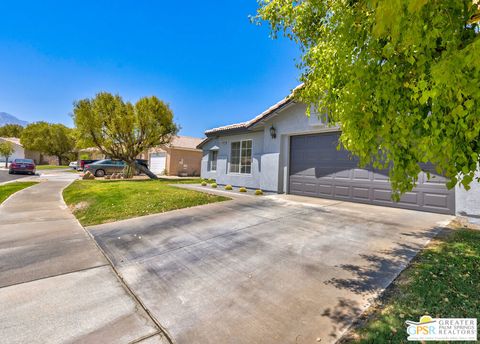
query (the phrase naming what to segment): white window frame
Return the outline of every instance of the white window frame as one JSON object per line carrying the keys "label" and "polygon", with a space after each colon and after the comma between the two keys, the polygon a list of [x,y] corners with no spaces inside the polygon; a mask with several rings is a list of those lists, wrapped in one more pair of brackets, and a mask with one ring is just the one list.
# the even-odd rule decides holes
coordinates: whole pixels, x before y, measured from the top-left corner
{"label": "white window frame", "polygon": [[[218,150],[213,150],[209,152],[209,171],[211,172],[215,172],[217,171],[218,161]],[[215,154],[215,159],[213,159],[213,155]],[[215,166],[215,168],[213,168],[213,167],[213,162]]]}
{"label": "white window frame", "polygon": [[[246,175],[251,175],[252,173],[253,151],[253,140],[251,139],[247,139],[245,140],[239,140],[231,141],[230,144],[230,151],[228,171],[229,174]],[[246,142],[251,142],[250,147],[250,172],[240,172],[242,171],[242,167],[245,167],[249,165],[242,165],[242,151]],[[232,166],[232,145],[235,143],[240,143],[240,151],[238,168],[238,172],[233,171],[231,170]]]}

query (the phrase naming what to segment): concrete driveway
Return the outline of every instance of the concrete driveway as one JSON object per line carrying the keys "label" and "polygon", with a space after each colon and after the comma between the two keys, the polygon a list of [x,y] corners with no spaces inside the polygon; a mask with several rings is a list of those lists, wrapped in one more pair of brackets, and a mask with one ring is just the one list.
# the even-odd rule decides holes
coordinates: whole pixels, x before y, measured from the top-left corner
{"label": "concrete driveway", "polygon": [[450,217],[442,215],[365,205],[289,196],[245,197],[230,201],[88,228],[115,266],[124,280],[176,343],[333,343],[345,332],[354,319],[368,307],[372,299],[386,287]]}

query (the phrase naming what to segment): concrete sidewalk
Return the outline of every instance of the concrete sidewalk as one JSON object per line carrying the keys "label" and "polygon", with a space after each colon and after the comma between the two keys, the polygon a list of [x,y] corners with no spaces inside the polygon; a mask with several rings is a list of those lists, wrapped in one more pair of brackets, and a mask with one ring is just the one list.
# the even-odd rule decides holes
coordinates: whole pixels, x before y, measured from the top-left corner
{"label": "concrete sidewalk", "polygon": [[67,208],[61,195],[62,190],[76,177],[72,176],[52,177],[46,181],[18,192],[0,206],[0,303],[2,307],[0,314],[0,338],[3,343],[63,343],[67,342],[98,343],[130,343],[135,342],[168,343],[159,328],[124,286],[104,256]]}

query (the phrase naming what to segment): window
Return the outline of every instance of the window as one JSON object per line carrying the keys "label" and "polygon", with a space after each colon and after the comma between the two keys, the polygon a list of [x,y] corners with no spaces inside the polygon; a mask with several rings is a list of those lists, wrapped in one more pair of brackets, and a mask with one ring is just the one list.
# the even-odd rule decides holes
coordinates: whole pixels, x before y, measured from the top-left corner
{"label": "window", "polygon": [[230,173],[236,173],[251,174],[252,147],[252,140],[244,140],[246,141],[232,142],[231,144],[230,167]]}
{"label": "window", "polygon": [[215,151],[210,151],[210,171],[216,171],[217,169],[217,163],[218,151],[214,150]]}

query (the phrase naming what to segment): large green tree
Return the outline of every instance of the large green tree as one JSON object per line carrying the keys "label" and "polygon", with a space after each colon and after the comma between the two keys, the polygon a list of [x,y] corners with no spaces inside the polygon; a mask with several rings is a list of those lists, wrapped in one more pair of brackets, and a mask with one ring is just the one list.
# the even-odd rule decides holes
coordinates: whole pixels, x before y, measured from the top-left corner
{"label": "large green tree", "polygon": [[70,157],[75,148],[75,140],[73,130],[61,124],[53,124],[41,121],[30,124],[24,128],[21,137],[21,142],[24,147],[29,150],[35,150],[47,155],[52,155],[58,157],[58,163],[61,165],[63,161]]}
{"label": "large green tree", "polygon": [[5,167],[8,167],[8,162],[9,158],[14,152],[14,147],[12,143],[7,141],[3,141],[1,142],[0,143],[0,156],[6,157],[5,158]]}
{"label": "large green tree", "polygon": [[390,179],[396,196],[414,187],[423,162],[432,162],[439,172],[450,178],[449,187],[461,182],[467,189],[475,177],[480,153],[480,73],[479,2],[474,0],[264,0],[259,2],[258,22],[268,21],[274,35],[282,33],[299,44],[302,53],[301,76],[304,85],[296,96],[322,113],[327,112],[331,123],[342,126],[341,144],[359,158],[362,164],[374,164],[377,168],[391,166]]}
{"label": "large green tree", "polygon": [[112,158],[123,160],[128,164],[130,173],[136,170],[143,172],[153,179],[158,177],[136,161],[137,156],[151,148],[169,143],[178,130],[173,120],[173,113],[168,105],[154,96],[141,98],[134,104],[125,101],[118,95],[103,92],[90,99],[85,99],[75,102],[73,117],[82,146],[86,147],[94,145],[104,154]]}
{"label": "large green tree", "polygon": [[0,137],[14,137],[18,138],[20,137],[23,130],[23,126],[16,124],[7,124],[1,127],[0,128]]}

